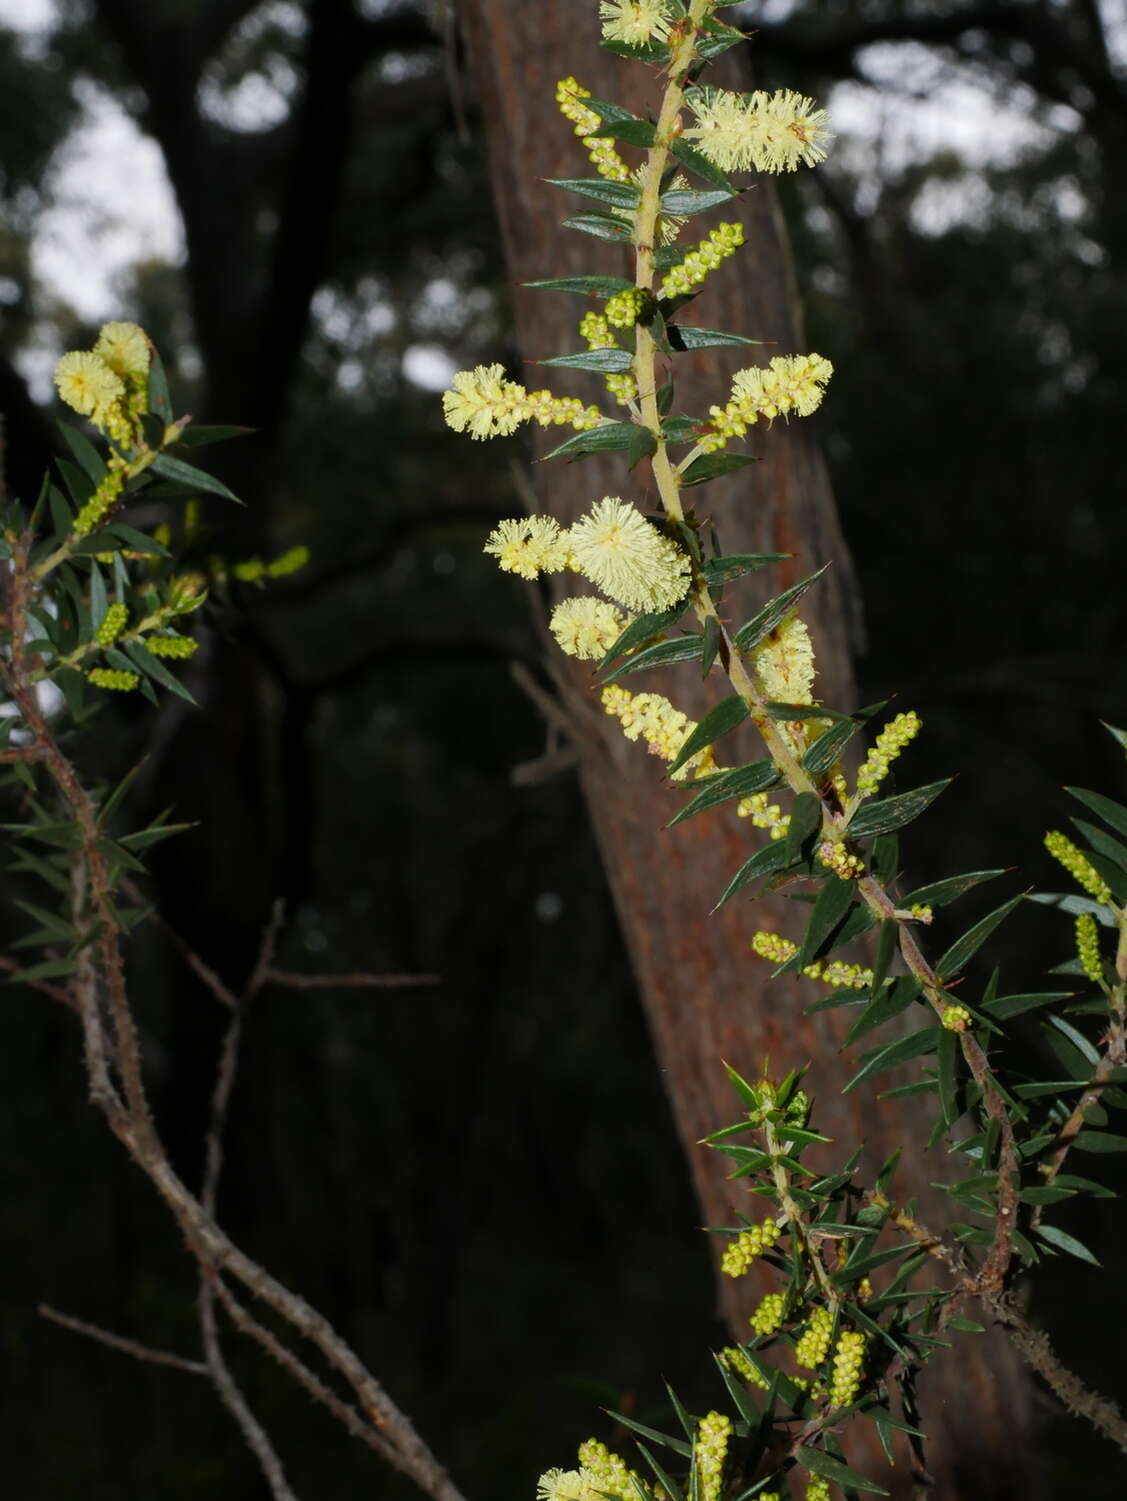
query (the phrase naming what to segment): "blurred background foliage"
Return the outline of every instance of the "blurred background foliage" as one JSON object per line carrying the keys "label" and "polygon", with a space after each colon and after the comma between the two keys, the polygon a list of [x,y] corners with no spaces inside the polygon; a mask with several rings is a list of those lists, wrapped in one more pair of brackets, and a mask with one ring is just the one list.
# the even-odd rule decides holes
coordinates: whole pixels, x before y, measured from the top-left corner
{"label": "blurred background foliage", "polygon": [[[574,776],[512,776],[556,747],[510,670],[540,656],[525,597],[480,556],[484,530],[522,504],[518,445],[465,446],[442,427],[436,394],[452,369],[515,355],[473,97],[450,7],[391,0],[4,0],[0,8],[0,382],[7,487],[27,498],[53,449],[48,377],[54,358],[118,315],[140,320],[163,349],[183,410],[256,428],[213,461],[250,504],[209,514],[198,554],[235,561],[309,543],[310,566],[267,591],[239,583],[215,590],[189,680],[201,708],[107,706],[79,753],[107,778],[142,758],[135,822],[169,804],[199,826],[152,858],[158,905],[210,965],[237,982],[276,897],[290,913],[280,961],[293,970],[436,974],[439,983],[413,990],[268,992],[252,1019],[232,1125],[223,1209],[232,1233],[348,1331],[470,1495],[528,1496],[541,1468],[569,1463],[600,1402],[657,1419],[663,1376],[706,1403],[714,1297],[697,1215]],[[857,664],[863,703],[888,695],[925,717],[912,780],[962,773],[944,808],[908,840],[913,883],[958,869],[1020,864],[1023,882],[1060,889],[1037,846],[1064,814],[1061,782],[1118,789],[1122,761],[1096,721],[1126,721],[1121,409],[1125,395],[1127,15],[1119,0],[869,0],[847,3],[745,5],[760,80],[828,100],[840,138],[827,166],[784,190],[812,345],[838,367],[819,425],[862,587],[868,647]],[[4,1417],[13,1495],[260,1497],[263,1482],[203,1382],[134,1364],[39,1321],[38,1302],[194,1354],[193,1275],[160,1209],[85,1107],[76,1030],[39,996],[10,987],[2,1080]],[[135,941],[134,962],[158,1115],[181,1170],[194,1182],[221,1015],[155,927]],[[320,1498],[407,1492],[231,1339],[250,1396],[279,1434],[297,1491]],[[1122,1367],[1097,1353],[1121,1295],[1069,1265],[1037,1276],[1033,1306],[1092,1379],[1114,1389]],[[1082,1456],[1090,1498],[1123,1494],[1112,1460],[1045,1413],[1059,1486]],[[1012,977],[1036,981],[1069,940],[1032,914],[1012,928]],[[1116,1232],[1086,1209],[1074,1227],[1106,1260]],[[0,917],[8,942],[20,932],[10,901]]]}

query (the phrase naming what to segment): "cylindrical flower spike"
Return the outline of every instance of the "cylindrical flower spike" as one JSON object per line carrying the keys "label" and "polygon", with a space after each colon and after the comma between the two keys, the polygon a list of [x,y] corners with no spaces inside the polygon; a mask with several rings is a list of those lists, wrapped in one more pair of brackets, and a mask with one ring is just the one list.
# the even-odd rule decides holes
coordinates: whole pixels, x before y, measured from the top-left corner
{"label": "cylindrical flower spike", "polygon": [[745,96],[714,88],[695,89],[688,100],[698,122],[683,133],[704,155],[724,172],[753,170],[769,173],[792,172],[802,165],[814,166],[826,156],[822,145],[830,140],[827,115],[813,100],[788,89],[771,94],[760,90]]}
{"label": "cylindrical flower spike", "polygon": [[1052,831],[1045,835],[1044,845],[1047,849],[1064,867],[1084,890],[1101,904],[1109,905],[1113,902],[1110,889],[1085,854],[1060,831]]}
{"label": "cylindrical flower spike", "polygon": [[824,1361],[828,1353],[832,1336],[833,1316],[827,1308],[818,1305],[813,1311],[806,1327],[795,1347],[795,1359],[800,1366],[813,1370],[818,1368]]}

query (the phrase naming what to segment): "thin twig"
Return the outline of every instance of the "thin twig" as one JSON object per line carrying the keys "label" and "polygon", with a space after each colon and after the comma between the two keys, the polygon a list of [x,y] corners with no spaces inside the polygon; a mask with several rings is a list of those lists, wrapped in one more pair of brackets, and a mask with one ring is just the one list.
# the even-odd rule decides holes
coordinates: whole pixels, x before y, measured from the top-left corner
{"label": "thin twig", "polygon": [[98,1326],[62,1313],[45,1304],[39,1304],[37,1312],[44,1318],[62,1327],[142,1361],[169,1367],[192,1374],[207,1376],[209,1371],[206,1363],[177,1355],[173,1353],[144,1345],[136,1341],[113,1333]]}
{"label": "thin twig", "polygon": [[[45,980],[32,978],[19,980],[19,983],[27,985],[47,995],[53,1000],[73,1010],[77,1010],[77,1004],[73,996],[65,989]],[[24,966],[17,961],[0,955],[0,970],[15,976]]]}
{"label": "thin twig", "polygon": [[279,1457],[268,1435],[256,1418],[230,1372],[223,1355],[216,1326],[212,1279],[205,1268],[202,1272],[199,1308],[203,1343],[207,1359],[206,1369],[221,1400],[232,1414],[248,1446],[255,1455],[275,1501],[298,1501],[287,1480]]}
{"label": "thin twig", "polygon": [[441,976],[432,974],[370,974],[361,972],[335,975],[311,975],[269,968],[264,972],[263,981],[283,987],[302,990],[344,988],[405,988],[437,984],[441,982]]}
{"label": "thin twig", "polygon": [[385,1460],[399,1467],[393,1448],[386,1438],[355,1408],[338,1397],[305,1363],[247,1311],[221,1279],[216,1279],[214,1290],[232,1321],[239,1330],[255,1341],[300,1385],[319,1403],[325,1407],[353,1436],[371,1448]]}

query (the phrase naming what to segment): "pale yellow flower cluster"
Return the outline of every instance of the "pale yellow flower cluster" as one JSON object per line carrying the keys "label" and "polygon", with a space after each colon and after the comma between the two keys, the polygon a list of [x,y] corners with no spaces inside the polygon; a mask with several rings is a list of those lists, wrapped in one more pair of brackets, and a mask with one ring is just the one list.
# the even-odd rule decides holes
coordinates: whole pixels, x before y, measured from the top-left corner
{"label": "pale yellow flower cluster", "polygon": [[601,0],[599,12],[603,22],[602,33],[605,39],[639,47],[653,41],[666,42],[670,33],[670,15],[663,0]]}
{"label": "pale yellow flower cluster", "polygon": [[590,596],[580,596],[561,601],[554,608],[550,622],[551,631],[561,649],[567,654],[580,659],[600,661],[626,627],[628,620],[606,601]]}
{"label": "pale yellow flower cluster", "polygon": [[589,514],[569,528],[568,539],[575,567],[613,599],[632,611],[649,612],[663,611],[683,599],[689,588],[691,568],[689,557],[631,505],[616,497],[605,497],[594,505]]}
{"label": "pale yellow flower cluster", "polygon": [[586,1469],[567,1471],[555,1467],[541,1475],[537,1485],[537,1501],[601,1501],[597,1480],[593,1473]]}
{"label": "pale yellow flower cluster", "polygon": [[529,392],[519,383],[505,379],[502,365],[495,364],[461,372],[454,376],[451,389],[443,394],[443,409],[446,422],[456,432],[468,432],[472,438],[480,440],[512,434],[523,421],[534,420],[542,426],[569,425],[581,431],[600,425],[601,415],[594,406],[585,407],[577,398],[558,397],[546,390]]}
{"label": "pale yellow flower cluster", "polygon": [[490,535],[483,549],[485,553],[496,557],[500,568],[529,580],[535,580],[541,572],[558,572],[568,566],[570,556],[565,534],[553,517],[533,516],[527,518],[502,520]]}
{"label": "pale yellow flower cluster", "polygon": [[833,372],[832,363],[816,353],[801,356],[781,356],[773,358],[768,367],[754,367],[737,372],[733,380],[731,398],[724,407],[713,406],[710,410],[710,431],[700,444],[706,453],[723,449],[731,438],[745,436],[748,427],[757,423],[760,417],[771,419],[794,412],[801,416],[810,415],[821,404],[825,386]]}
{"label": "pale yellow flower cluster", "polygon": [[768,701],[798,705],[811,704],[815,670],[814,652],[806,623],[793,611],[764,640],[755,650],[752,660],[758,683]]}
{"label": "pale yellow flower cluster", "polygon": [[[698,726],[662,696],[654,693],[633,694],[613,683],[602,690],[601,700],[605,711],[620,721],[624,735],[631,740],[644,740],[650,752],[666,762],[674,761],[689,736]],[[711,746],[707,747],[688,759],[672,776],[673,781],[681,781],[709,774],[716,769]]]}
{"label": "pale yellow flower cluster", "polygon": [[689,103],[697,122],[685,130],[684,138],[694,143],[706,157],[724,172],[753,170],[769,173],[790,172],[802,165],[812,166],[825,158],[824,143],[831,139],[826,112],[816,106],[815,101],[789,89],[771,93],[759,91],[744,96],[719,89],[702,89],[694,93]]}
{"label": "pale yellow flower cluster", "polygon": [[582,574],[624,608],[633,611],[661,611],[680,601],[688,591],[691,569],[688,557],[634,507],[617,497],[603,497],[588,514],[564,532],[552,517],[542,516],[503,520],[491,534],[482,550],[496,557],[502,569],[530,579],[568,567]]}
{"label": "pale yellow flower cluster", "polygon": [[116,438],[129,437],[128,425],[123,408],[127,399],[147,377],[150,361],[150,347],[146,334],[134,323],[112,322],[103,326],[93,351],[72,351],[64,354],[56,364],[53,378],[60,398],[73,409]]}
{"label": "pale yellow flower cluster", "polygon": [[782,813],[780,806],[769,802],[768,793],[762,792],[740,799],[737,805],[737,816],[741,818],[750,818],[754,827],[769,830],[772,841],[784,837],[789,827],[789,816]]}

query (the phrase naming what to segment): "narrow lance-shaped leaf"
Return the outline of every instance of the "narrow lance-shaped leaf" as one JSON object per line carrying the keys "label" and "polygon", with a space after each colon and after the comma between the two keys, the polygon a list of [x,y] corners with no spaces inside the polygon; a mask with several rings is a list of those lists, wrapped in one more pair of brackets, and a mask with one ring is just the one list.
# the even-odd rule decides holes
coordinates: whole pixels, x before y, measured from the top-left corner
{"label": "narrow lance-shaped leaf", "polygon": [[695,814],[735,798],[741,798],[777,786],[781,777],[771,760],[763,759],[718,775],[708,780],[706,785],[670,821],[669,828]]}
{"label": "narrow lance-shaped leaf", "polygon": [[1065,790],[1095,812],[1121,834],[1127,835],[1127,808],[1100,794],[1079,788],[1070,787]]}
{"label": "narrow lance-shaped leaf", "polygon": [[570,228],[610,242],[625,243],[631,239],[632,232],[631,227],[620,220],[609,215],[590,213],[570,216],[561,221],[562,227]]}
{"label": "narrow lance-shaped leaf", "polygon": [[812,910],[795,966],[801,968],[810,963],[817,957],[826,941],[840,924],[853,903],[855,895],[855,883],[830,875],[824,883]]}
{"label": "narrow lance-shaped leaf", "polygon": [[737,471],[759,461],[757,456],[728,453],[718,453],[699,456],[681,473],[680,480],[682,488],[691,488]]}
{"label": "narrow lance-shaped leaf", "polygon": [[791,863],[786,848],[786,840],[777,840],[763,847],[743,865],[729,884],[713,911],[717,910],[742,888],[762,876],[773,874],[785,868]]}
{"label": "narrow lance-shaped leaf", "polygon": [[940,1037],[944,1029],[937,1025],[922,1029],[911,1036],[899,1039],[878,1049],[867,1057],[859,1070],[843,1089],[843,1094],[851,1091],[857,1084],[877,1073],[894,1065],[934,1051],[938,1045]]}
{"label": "narrow lance-shaped leaf", "polygon": [[675,759],[669,767],[669,774],[674,773],[699,751],[711,745],[746,719],[749,712],[746,702],[738,695],[731,695],[721,701],[708,711],[691,734],[687,737]]}
{"label": "narrow lance-shaped leaf", "polygon": [[749,651],[768,635],[786,616],[802,596],[826,570],[828,564],[770,601],[748,622],[736,633],[735,644],[740,651]]}
{"label": "narrow lance-shaped leaf", "polygon": [[765,341],[753,339],[740,335],[723,331],[672,323],[668,323],[667,328],[670,345],[675,351],[682,352],[713,347],[762,345]]}
{"label": "narrow lance-shaped leaf", "polygon": [[537,363],[544,366],[569,368],[603,373],[624,372],[631,369],[633,362],[633,355],[627,350],[609,348],[548,358]]}
{"label": "narrow lance-shaped leaf", "polygon": [[636,207],[640,196],[638,187],[632,183],[620,183],[601,178],[594,179],[547,179],[548,184],[616,207],[633,211]]}
{"label": "narrow lance-shaped leaf", "polygon": [[657,643],[628,658],[603,679],[604,684],[608,684],[625,675],[649,668],[698,659],[702,649],[702,637],[698,634],[679,637],[673,640]]}
{"label": "narrow lance-shaped leaf", "polygon": [[986,940],[1024,898],[1024,894],[1019,894],[982,919],[948,949],[936,966],[936,972],[944,981],[956,976]]}
{"label": "narrow lance-shaped leaf", "polygon": [[863,803],[850,821],[848,832],[851,837],[859,839],[890,832],[905,826],[923,813],[950,783],[950,778],[874,803]]}

